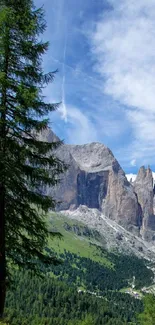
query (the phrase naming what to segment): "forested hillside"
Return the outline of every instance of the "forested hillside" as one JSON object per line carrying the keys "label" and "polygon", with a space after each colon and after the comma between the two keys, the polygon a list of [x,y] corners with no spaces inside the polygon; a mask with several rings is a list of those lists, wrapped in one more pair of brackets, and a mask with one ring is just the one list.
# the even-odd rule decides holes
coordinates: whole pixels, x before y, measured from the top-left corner
{"label": "forested hillside", "polygon": [[6,317],[12,325],[61,325],[78,324],[78,321],[83,320],[89,313],[92,317],[94,325],[121,325],[130,324],[131,321],[135,322],[135,315],[143,310],[141,301],[130,297],[131,296],[121,293],[109,292],[105,292],[103,297],[96,297],[88,293],[78,293],[75,285],[67,285],[63,282],[59,282],[55,279],[50,278],[49,276],[42,281],[35,277],[31,277],[29,273],[18,273],[17,271],[15,283],[16,290],[9,292],[6,305]]}
{"label": "forested hillside", "polygon": [[48,251],[52,250],[61,261],[60,265],[42,269],[45,278],[41,279],[27,272],[15,271],[15,282],[8,292],[6,304],[6,319],[10,324],[17,325],[84,325],[117,325],[136,324],[136,315],[143,311],[143,304],[140,299],[136,299],[128,294],[123,292],[126,288],[131,287],[133,277],[135,277],[135,282],[136,290],[140,289],[144,286],[148,286],[152,284],[153,274],[146,261],[133,256],[122,255],[113,252],[109,252],[102,246],[96,246],[102,239],[97,232],[92,231],[87,227],[83,227],[82,223],[75,223],[75,221],[67,221],[64,219],[55,221],[55,230],[60,230],[63,234],[64,238],[60,240],[54,239],[46,249]]}

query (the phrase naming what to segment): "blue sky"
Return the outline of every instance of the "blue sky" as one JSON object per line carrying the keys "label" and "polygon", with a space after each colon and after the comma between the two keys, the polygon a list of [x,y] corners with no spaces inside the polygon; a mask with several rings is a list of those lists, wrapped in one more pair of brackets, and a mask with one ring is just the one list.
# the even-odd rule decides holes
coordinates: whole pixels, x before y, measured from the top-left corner
{"label": "blue sky", "polygon": [[155,171],[155,0],[148,0],[118,0],[34,0],[37,7],[44,5],[46,15],[47,29],[43,36],[43,40],[50,40],[49,50],[44,59],[44,66],[46,71],[59,70],[54,83],[49,85],[45,91],[48,100],[52,102],[62,102],[58,112],[51,114],[51,126],[58,136],[67,143],[80,144],[97,141],[105,144],[110,148],[126,172],[136,172],[141,165],[150,165]]}

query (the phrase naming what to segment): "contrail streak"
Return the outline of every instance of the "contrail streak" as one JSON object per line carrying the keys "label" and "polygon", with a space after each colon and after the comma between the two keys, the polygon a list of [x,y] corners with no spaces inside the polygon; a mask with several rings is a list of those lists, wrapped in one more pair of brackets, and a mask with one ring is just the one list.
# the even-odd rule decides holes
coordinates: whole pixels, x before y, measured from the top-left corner
{"label": "contrail streak", "polygon": [[66,79],[65,74],[65,64],[66,58],[67,42],[67,33],[66,31],[65,42],[64,46],[63,61],[63,67],[62,71],[63,75],[62,80],[62,117],[66,122],[67,120],[67,110],[65,100],[65,83]]}

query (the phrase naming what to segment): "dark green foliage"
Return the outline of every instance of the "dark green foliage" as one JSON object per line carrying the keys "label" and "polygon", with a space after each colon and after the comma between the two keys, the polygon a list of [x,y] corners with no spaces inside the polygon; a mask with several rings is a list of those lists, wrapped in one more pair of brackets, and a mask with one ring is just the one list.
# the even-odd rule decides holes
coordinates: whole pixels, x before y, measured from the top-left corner
{"label": "dark green foliage", "polygon": [[155,323],[155,296],[151,294],[147,295],[146,295],[144,299],[144,309],[143,313],[140,314],[138,318],[139,321],[138,324],[143,325],[154,325]]}
{"label": "dark green foliage", "polygon": [[54,156],[54,150],[60,145],[60,141],[51,143],[40,141],[36,135],[48,127],[48,114],[57,108],[57,104],[52,104],[46,102],[42,92],[45,86],[53,80],[54,73],[44,74],[42,67],[42,60],[43,54],[48,50],[48,43],[43,43],[40,39],[40,35],[44,32],[46,25],[44,19],[44,13],[42,9],[35,9],[31,0],[0,0],[0,308],[1,306],[2,291],[4,292],[6,273],[6,264],[16,264],[22,267],[25,266],[38,272],[39,260],[44,264],[48,264],[57,262],[56,258],[49,254],[44,254],[44,248],[49,234],[47,229],[46,214],[50,208],[54,208],[56,202],[51,198],[44,194],[40,189],[47,186],[53,186],[58,182],[59,174],[63,172],[64,166],[62,162]]}
{"label": "dark green foliage", "polygon": [[[98,298],[88,293],[78,293],[76,287],[70,286],[67,285],[49,277],[45,279],[40,280],[36,277],[32,277],[27,273],[18,273],[17,271],[15,278],[15,289],[8,292],[6,306],[6,319],[8,319],[11,325],[78,325],[88,324],[88,319],[91,320],[91,325],[123,325],[130,324],[130,322],[135,320],[135,313],[138,313],[142,311],[142,306],[141,302],[132,298],[128,295],[113,292],[111,296],[100,298]],[[132,309],[132,315],[131,312],[131,307]]]}
{"label": "dark green foliage", "polygon": [[[46,279],[40,280],[36,277],[32,277],[29,273],[22,273],[16,272],[15,281],[15,288],[12,288],[8,293],[6,307],[6,315],[11,324],[18,325],[28,324],[39,325],[43,324],[56,325],[78,325],[87,324],[88,320],[92,322],[92,325],[119,325],[136,324],[136,314],[143,312],[143,305],[141,300],[135,299],[128,294],[120,292],[113,288],[122,288],[127,281],[129,274],[138,274],[141,268],[141,285],[145,286],[145,283],[151,283],[152,272],[146,268],[144,261],[132,256],[125,256],[110,254],[113,263],[115,259],[115,268],[112,270],[89,259],[85,258],[67,252],[60,257],[64,259],[64,264],[52,268],[53,274],[49,273]],[[126,270],[130,263],[130,270]],[[128,260],[127,265],[123,262]],[[78,291],[79,287],[83,291]],[[120,271],[120,279],[118,275]]]}
{"label": "dark green foliage", "polygon": [[74,321],[68,321],[70,322],[66,325],[94,325],[95,323],[95,321],[94,321],[92,316],[90,315],[86,316],[86,318],[82,321],[76,321],[78,320]]}
{"label": "dark green foliage", "polygon": [[152,284],[153,274],[151,270],[147,268],[145,261],[134,256],[121,255],[116,255],[111,253],[107,253],[107,257],[115,266],[111,269],[87,258],[81,257],[66,251],[65,254],[60,254],[61,259],[63,259],[63,268],[61,265],[59,266],[49,268],[59,280],[65,280],[69,284],[76,284],[76,286],[80,286],[82,283],[88,290],[93,291],[100,290],[98,291],[111,290],[119,290],[125,287],[129,287],[134,275],[136,279],[136,289],[140,288],[143,286],[147,286]]}

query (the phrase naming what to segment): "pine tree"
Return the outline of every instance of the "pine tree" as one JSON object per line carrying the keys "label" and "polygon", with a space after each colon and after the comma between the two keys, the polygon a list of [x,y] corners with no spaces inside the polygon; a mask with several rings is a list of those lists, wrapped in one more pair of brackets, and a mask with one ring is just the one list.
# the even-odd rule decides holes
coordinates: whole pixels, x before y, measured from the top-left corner
{"label": "pine tree", "polygon": [[42,61],[43,54],[48,50],[48,42],[45,43],[40,40],[40,35],[44,32],[46,25],[44,18],[44,12],[42,8],[36,9],[31,0],[0,0],[0,317],[2,316],[4,307],[8,269],[8,263],[10,268],[14,265],[29,268],[39,273],[41,263],[45,264],[56,263],[57,261],[51,254],[47,254],[44,249],[49,235],[47,226],[46,215],[49,209],[55,207],[55,201],[50,197],[42,193],[41,188],[48,186],[54,186],[58,181],[59,176],[64,170],[65,166],[54,154],[56,148],[60,145],[60,141],[51,143],[39,141],[37,134],[48,127],[49,121],[47,117],[49,113],[57,108],[56,104],[47,103],[43,95],[43,90],[46,85],[53,80],[54,73],[43,74]]}

